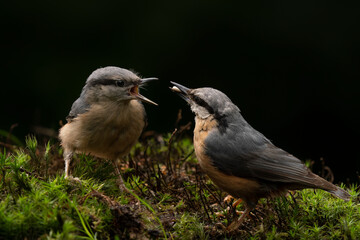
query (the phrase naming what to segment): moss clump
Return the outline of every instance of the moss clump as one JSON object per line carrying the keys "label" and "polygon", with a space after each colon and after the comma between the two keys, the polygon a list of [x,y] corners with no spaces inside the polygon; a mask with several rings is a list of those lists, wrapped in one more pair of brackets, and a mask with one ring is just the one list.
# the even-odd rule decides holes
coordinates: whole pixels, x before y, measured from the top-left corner
{"label": "moss clump", "polygon": [[63,178],[63,167],[62,150],[56,142],[51,145],[49,141],[41,143],[33,137],[26,138],[26,147],[13,147],[0,150],[0,239],[136,239],[141,238],[164,239],[222,239],[226,238],[237,239],[360,239],[360,218],[359,187],[355,185],[347,186],[352,198],[348,203],[336,198],[324,191],[310,189],[290,193],[282,198],[270,199],[262,199],[238,231],[231,233],[225,231],[226,226],[238,218],[239,211],[243,209],[241,203],[235,210],[232,206],[232,201],[228,202],[223,201],[226,194],[218,190],[200,170],[195,157],[191,140],[185,136],[183,131],[155,138],[150,138],[134,147],[129,157],[119,163],[128,187],[135,194],[121,193],[116,185],[116,176],[111,165],[108,161],[81,154],[77,155],[72,163],[71,169],[73,176],[81,178],[81,183],[71,182]]}

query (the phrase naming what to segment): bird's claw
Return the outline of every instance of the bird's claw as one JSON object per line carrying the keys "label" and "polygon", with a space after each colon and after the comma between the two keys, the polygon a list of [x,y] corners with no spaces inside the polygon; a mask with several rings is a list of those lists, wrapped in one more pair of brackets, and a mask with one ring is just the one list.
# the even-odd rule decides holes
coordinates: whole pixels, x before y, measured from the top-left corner
{"label": "bird's claw", "polygon": [[79,183],[81,184],[81,180],[77,177],[67,176],[64,178],[72,182]]}

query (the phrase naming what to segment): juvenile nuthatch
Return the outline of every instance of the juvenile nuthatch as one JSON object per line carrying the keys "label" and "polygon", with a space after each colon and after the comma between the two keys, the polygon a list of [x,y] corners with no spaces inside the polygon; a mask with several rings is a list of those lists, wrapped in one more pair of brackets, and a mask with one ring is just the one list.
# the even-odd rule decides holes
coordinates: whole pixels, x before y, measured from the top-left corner
{"label": "juvenile nuthatch", "polygon": [[170,82],[174,85],[171,89],[187,101],[195,115],[194,143],[195,153],[202,169],[218,187],[234,197],[243,199],[245,206],[245,210],[238,220],[232,223],[227,229],[231,231],[238,228],[252,209],[256,206],[259,199],[264,197],[277,196],[289,190],[296,190],[308,188],[316,188],[325,190],[346,201],[350,200],[350,195],[345,191],[313,173],[297,158],[272,144],[265,136],[250,126],[241,115],[239,109],[224,93],[212,88],[204,88],[190,89],[176,83]]}
{"label": "juvenile nuthatch", "polygon": [[132,72],[128,70],[116,67],[109,66],[95,70],[88,78],[83,88],[80,96],[73,104],[70,112],[66,119],[67,123],[60,130],[59,136],[61,144],[64,149],[65,171],[65,177],[69,179],[69,167],[72,157],[75,152],[90,154],[97,157],[111,160],[119,177],[119,186],[122,190],[126,189],[118,169],[115,163],[116,160],[128,154],[131,148],[137,141],[146,124],[146,114],[141,101],[157,105],[157,104],[143,96],[139,92],[139,86],[157,78],[144,78],[142,79]]}

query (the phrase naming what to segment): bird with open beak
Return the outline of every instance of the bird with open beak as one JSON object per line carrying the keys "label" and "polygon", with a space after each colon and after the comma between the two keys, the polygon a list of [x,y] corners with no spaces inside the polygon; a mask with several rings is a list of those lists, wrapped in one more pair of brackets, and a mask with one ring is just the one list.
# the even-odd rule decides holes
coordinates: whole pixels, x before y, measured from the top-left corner
{"label": "bird with open beak", "polygon": [[146,125],[146,113],[141,101],[155,105],[158,105],[149,99],[141,95],[139,91],[139,87],[152,80],[157,80],[157,78],[141,78],[131,71],[122,68],[109,66],[95,70],[88,78],[82,90],[80,97],[74,102],[67,118],[67,122],[60,130],[59,136],[61,144],[64,149],[65,173],[65,178],[72,178],[69,174],[69,168],[72,157],[75,152],[90,154],[97,157],[111,160],[119,176],[118,184],[121,190],[126,190],[124,183],[116,164],[116,160],[125,156],[130,152],[131,147],[135,144]]}
{"label": "bird with open beak", "polygon": [[272,144],[265,136],[250,126],[241,115],[238,107],[221,91],[211,88],[202,88],[190,89],[172,81],[173,86],[171,90],[179,94],[190,106],[195,115],[194,143],[195,153],[202,169],[219,188],[237,198],[241,198],[245,204],[245,210],[238,220],[229,225],[227,230],[232,231],[238,228],[252,209],[256,206],[259,199],[265,197],[276,196],[284,193],[288,190],[295,190],[309,188],[315,188],[324,190],[346,201],[350,200],[350,195],[345,191],[313,173],[297,158]]}

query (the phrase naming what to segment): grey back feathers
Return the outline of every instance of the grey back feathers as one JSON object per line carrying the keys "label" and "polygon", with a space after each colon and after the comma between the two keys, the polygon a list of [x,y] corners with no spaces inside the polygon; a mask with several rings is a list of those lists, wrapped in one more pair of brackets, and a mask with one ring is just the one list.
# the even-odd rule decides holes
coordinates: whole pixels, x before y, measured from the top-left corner
{"label": "grey back feathers", "polygon": [[69,114],[66,118],[67,121],[70,122],[80,114],[82,114],[86,112],[90,107],[90,104],[86,101],[84,89],[83,91],[78,99],[73,103]]}
{"label": "grey back feathers", "polygon": [[271,187],[283,185],[290,189],[293,188],[298,189],[310,187],[321,188],[337,195],[344,193],[342,198],[346,200],[349,196],[345,191],[341,190],[332,184],[314,174],[297,158],[272,144],[265,136],[250,126],[242,116],[239,109],[226,95],[219,91],[211,88],[201,88],[191,90],[192,97],[190,103],[192,110],[198,115],[199,105],[206,109],[218,122],[218,127],[211,130],[204,142],[205,150],[205,154],[211,159],[213,166],[225,174],[255,180]]}

